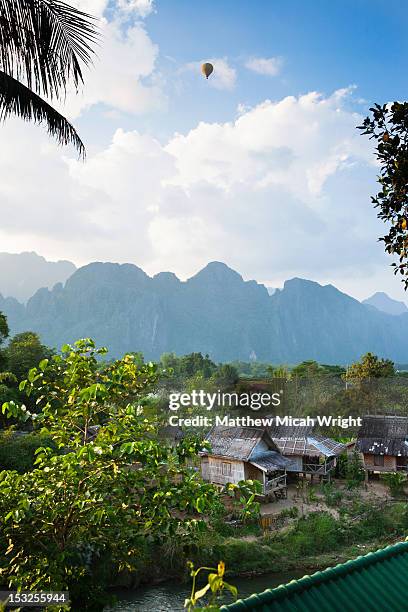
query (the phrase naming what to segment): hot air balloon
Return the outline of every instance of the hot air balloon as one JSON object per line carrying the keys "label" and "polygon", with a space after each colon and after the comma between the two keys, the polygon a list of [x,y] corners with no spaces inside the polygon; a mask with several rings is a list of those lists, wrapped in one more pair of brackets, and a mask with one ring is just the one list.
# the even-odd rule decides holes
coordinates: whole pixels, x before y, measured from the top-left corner
{"label": "hot air balloon", "polygon": [[207,80],[210,75],[211,75],[214,69],[213,65],[210,63],[207,62],[202,64],[201,69],[202,74],[206,77]]}

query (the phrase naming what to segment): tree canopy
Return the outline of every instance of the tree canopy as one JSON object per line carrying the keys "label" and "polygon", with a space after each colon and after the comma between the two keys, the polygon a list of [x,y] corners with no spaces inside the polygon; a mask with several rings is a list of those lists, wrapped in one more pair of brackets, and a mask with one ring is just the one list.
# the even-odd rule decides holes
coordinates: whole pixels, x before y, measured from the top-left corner
{"label": "tree canopy", "polygon": [[348,368],[344,378],[348,381],[364,381],[372,379],[390,377],[395,375],[394,363],[388,359],[381,359],[372,353],[368,352],[362,357],[360,361],[355,362]]}
{"label": "tree canopy", "polygon": [[99,358],[107,353],[105,349],[97,349],[90,339],[63,346],[62,353],[41,361],[20,384],[20,390],[30,396],[35,393],[41,412],[33,415],[24,404],[10,401],[3,404],[2,411],[9,417],[29,421],[51,439],[60,450],[49,447],[38,449],[35,469],[22,474],[12,470],[0,471],[0,576],[12,587],[41,590],[70,590],[74,610],[102,610],[108,576],[100,577],[103,568],[116,573],[122,570],[136,570],[146,543],[173,541],[191,544],[206,525],[200,517],[211,509],[219,496],[212,485],[203,483],[197,473],[185,461],[197,454],[197,444],[183,444],[182,452],[158,439],[155,424],[145,417],[139,405],[141,398],[154,388],[159,372],[153,363],[139,364],[131,354],[102,366]]}
{"label": "tree canopy", "polygon": [[366,117],[362,125],[358,127],[363,133],[376,141],[375,153],[380,166],[380,173],[378,178],[381,188],[377,195],[372,198],[372,202],[378,210],[378,217],[388,225],[388,233],[379,239],[384,242],[386,252],[397,257],[398,261],[391,264],[394,268],[394,273],[402,275],[406,290],[408,287],[408,102],[394,102],[393,104],[375,105],[370,109],[371,115]]}

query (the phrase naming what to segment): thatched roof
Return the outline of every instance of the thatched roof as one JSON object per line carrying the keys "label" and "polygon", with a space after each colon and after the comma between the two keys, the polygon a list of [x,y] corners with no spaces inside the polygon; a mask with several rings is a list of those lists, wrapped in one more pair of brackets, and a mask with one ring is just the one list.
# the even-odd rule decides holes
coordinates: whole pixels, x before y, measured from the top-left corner
{"label": "thatched roof", "polygon": [[366,454],[394,456],[408,456],[408,417],[396,416],[379,416],[369,415],[362,418],[363,422],[358,434],[356,445],[356,450]]}
{"label": "thatched roof", "polygon": [[211,444],[211,455],[234,458],[239,460],[248,461],[253,451],[259,442],[264,439],[270,448],[276,450],[276,447],[266,430],[261,428],[242,427],[214,426],[205,438]]}

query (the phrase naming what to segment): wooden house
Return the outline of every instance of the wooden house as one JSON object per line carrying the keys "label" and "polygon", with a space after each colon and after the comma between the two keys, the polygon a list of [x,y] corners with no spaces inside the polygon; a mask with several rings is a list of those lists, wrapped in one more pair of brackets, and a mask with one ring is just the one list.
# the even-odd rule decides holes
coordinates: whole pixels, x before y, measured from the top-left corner
{"label": "wooden house", "polygon": [[346,446],[330,438],[313,433],[312,428],[308,426],[285,426],[275,425],[268,428],[268,432],[282,455],[290,460],[290,464],[287,468],[287,472],[301,473],[320,477],[329,478],[336,465],[338,455],[346,451]]}
{"label": "wooden house", "polygon": [[243,427],[228,427],[218,426],[212,428],[206,438],[211,446],[211,450],[201,453],[201,471],[203,479],[215,484],[224,485],[228,483],[237,483],[242,480],[258,480],[263,484],[263,496],[274,495],[278,497],[286,495],[286,470],[290,462],[282,456],[266,430],[261,428]]}
{"label": "wooden house", "polygon": [[368,415],[363,418],[362,425],[358,433],[356,445],[356,450],[362,454],[364,464],[364,468],[368,477],[369,473],[380,472],[408,472],[408,417],[398,416],[378,416]]}

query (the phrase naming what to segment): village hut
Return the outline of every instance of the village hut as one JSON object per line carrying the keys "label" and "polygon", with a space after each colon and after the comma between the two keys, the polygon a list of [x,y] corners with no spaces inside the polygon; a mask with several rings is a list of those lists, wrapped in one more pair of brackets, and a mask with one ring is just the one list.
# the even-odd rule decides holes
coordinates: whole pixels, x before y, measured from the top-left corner
{"label": "village hut", "polygon": [[286,471],[291,462],[283,457],[267,432],[265,428],[214,426],[205,438],[210,444],[210,450],[201,452],[201,472],[204,480],[220,485],[225,485],[229,483],[237,483],[242,480],[259,480],[262,484],[262,491],[264,496],[274,495],[278,497],[286,495]]}
{"label": "village hut", "polygon": [[347,450],[345,445],[330,438],[313,433],[312,426],[288,426],[274,425],[267,428],[273,441],[283,456],[291,460],[287,470],[289,472],[308,474],[330,479],[330,476],[336,466],[338,456]]}
{"label": "village hut", "polygon": [[400,416],[390,416],[368,415],[363,418],[361,427],[358,433],[356,445],[356,450],[362,454],[364,464],[364,468],[368,477],[369,473],[378,472],[408,472],[408,417]]}

